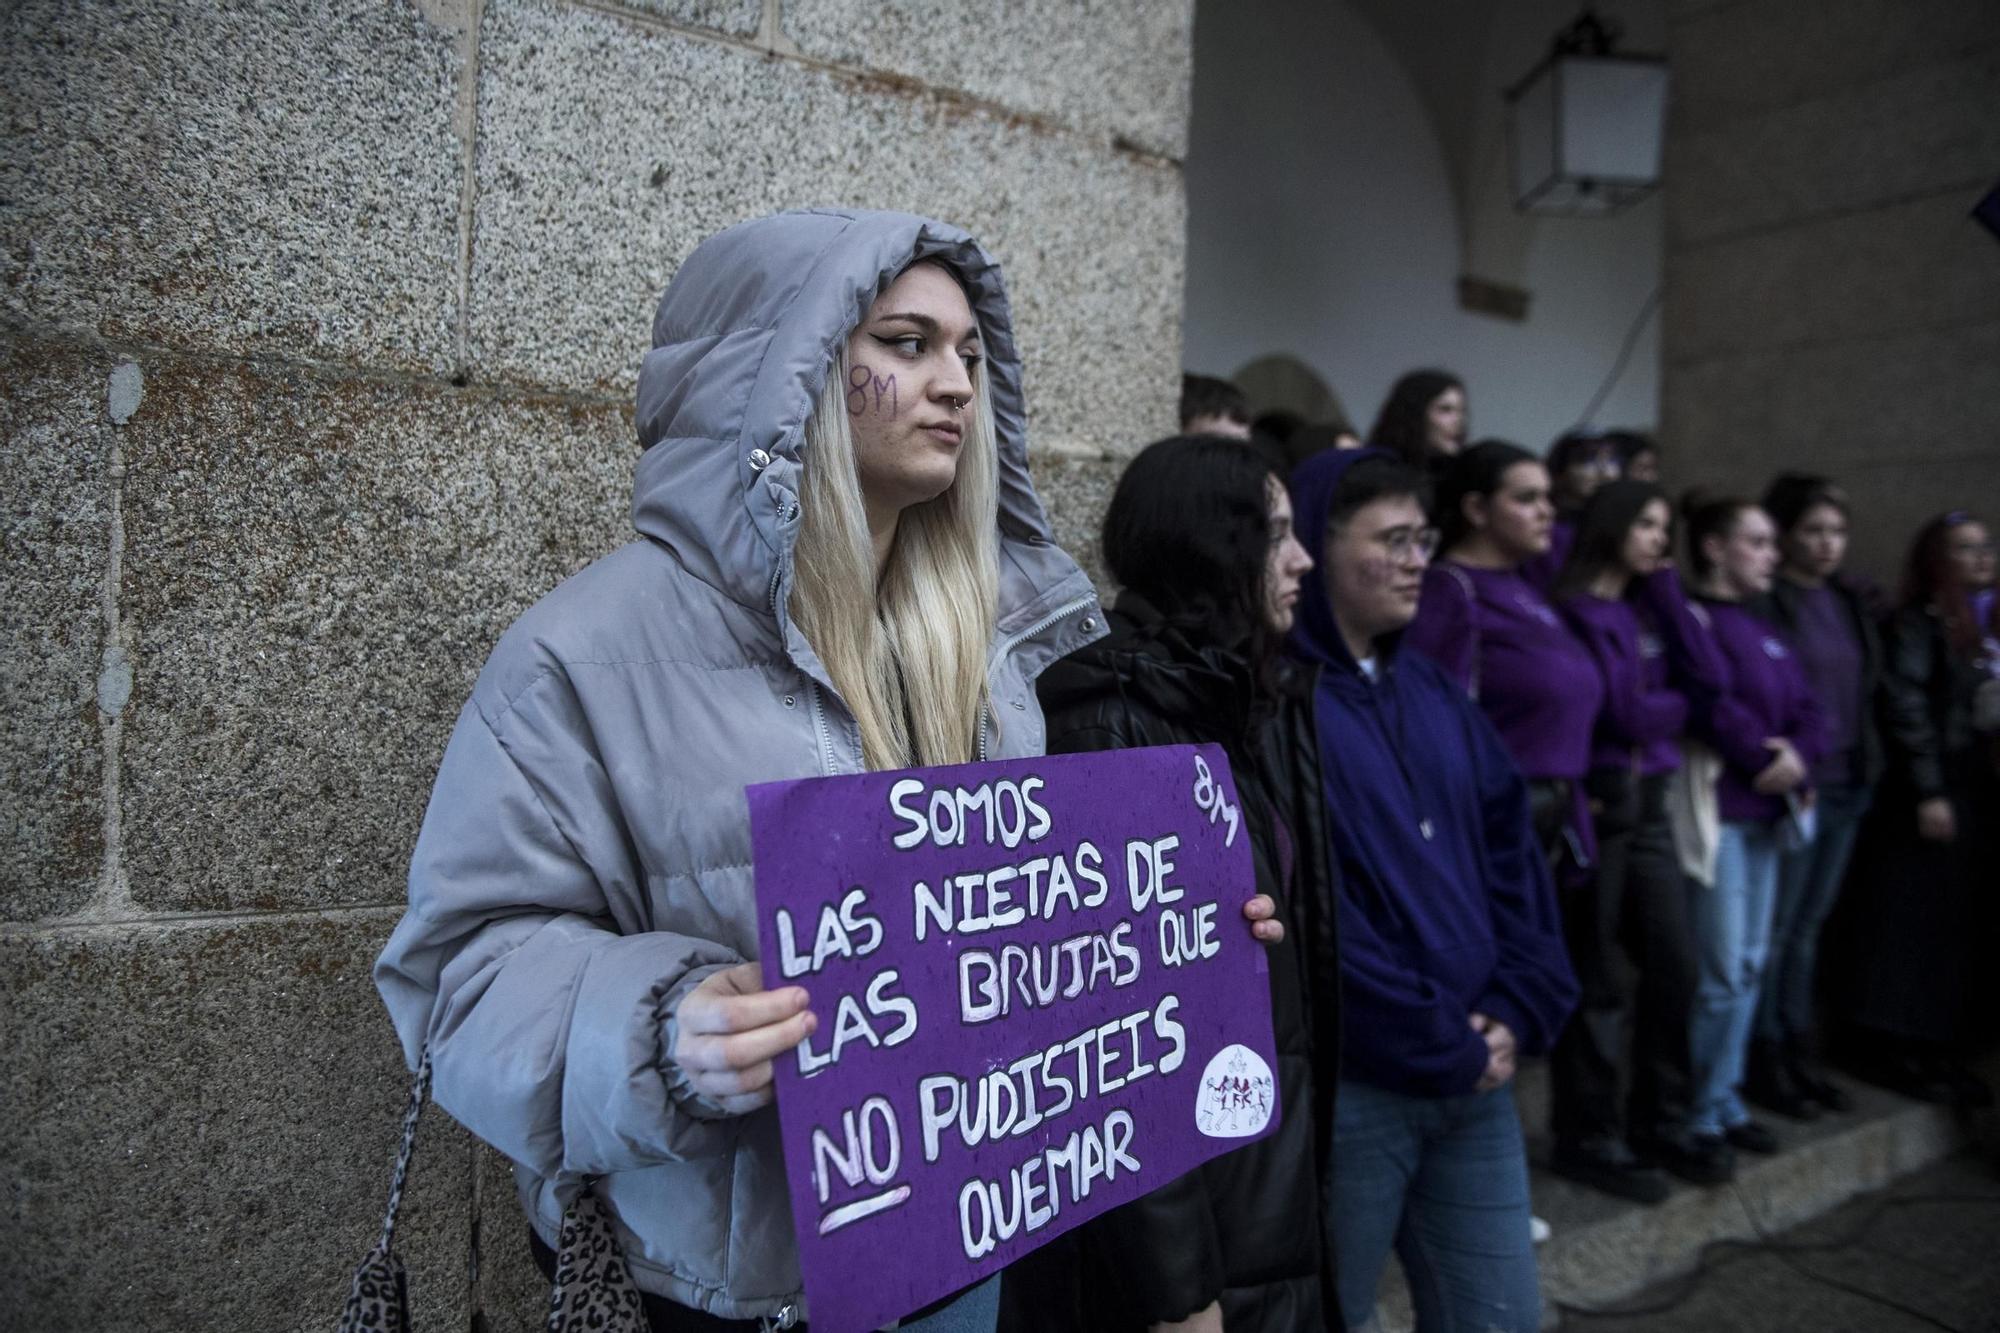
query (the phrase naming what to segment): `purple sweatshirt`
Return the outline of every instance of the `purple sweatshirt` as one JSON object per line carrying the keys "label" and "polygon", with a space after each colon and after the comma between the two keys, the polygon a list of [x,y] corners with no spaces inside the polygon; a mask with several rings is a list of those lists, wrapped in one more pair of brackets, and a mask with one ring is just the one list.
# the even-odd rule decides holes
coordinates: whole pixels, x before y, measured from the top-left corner
{"label": "purple sweatshirt", "polygon": [[1717,750],[1725,763],[1718,785],[1719,816],[1725,821],[1771,823],[1787,810],[1783,797],[1757,794],[1752,788],[1753,779],[1771,763],[1773,753],[1763,745],[1766,738],[1783,737],[1789,740],[1809,769],[1823,755],[1824,715],[1798,661],[1775,625],[1736,603],[1703,598],[1699,600],[1713,627],[1714,640],[1729,668],[1729,689],[1695,712],[1694,729]]}
{"label": "purple sweatshirt", "polygon": [[1477,699],[1523,774],[1532,779],[1580,779],[1591,767],[1591,738],[1605,690],[1597,664],[1540,591],[1515,571],[1479,569],[1441,560],[1426,571],[1418,614],[1403,637],[1403,647],[1423,653]]}
{"label": "purple sweatshirt", "polygon": [[1688,716],[1687,697],[1670,686],[1667,651],[1660,635],[1646,622],[1631,601],[1581,594],[1565,599],[1561,609],[1578,636],[1593,653],[1605,682],[1605,699],[1593,739],[1591,762],[1592,770],[1636,769],[1643,776],[1674,770],[1680,763],[1678,740]]}

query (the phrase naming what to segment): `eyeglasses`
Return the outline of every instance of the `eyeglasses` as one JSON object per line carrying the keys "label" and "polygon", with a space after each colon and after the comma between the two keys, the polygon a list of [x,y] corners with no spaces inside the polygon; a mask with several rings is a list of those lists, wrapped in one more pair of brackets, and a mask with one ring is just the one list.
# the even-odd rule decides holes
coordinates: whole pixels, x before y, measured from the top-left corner
{"label": "eyeglasses", "polygon": [[1440,534],[1437,528],[1400,526],[1376,535],[1375,540],[1385,548],[1393,558],[1400,562],[1406,562],[1414,555],[1425,561],[1431,559],[1439,546]]}

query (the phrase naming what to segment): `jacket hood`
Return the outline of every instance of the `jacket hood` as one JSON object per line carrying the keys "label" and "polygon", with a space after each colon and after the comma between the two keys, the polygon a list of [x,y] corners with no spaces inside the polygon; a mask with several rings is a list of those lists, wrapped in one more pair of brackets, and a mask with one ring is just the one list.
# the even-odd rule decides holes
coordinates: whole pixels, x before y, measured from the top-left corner
{"label": "jacket hood", "polygon": [[[1372,447],[1359,450],[1326,450],[1306,458],[1292,473],[1289,484],[1294,513],[1294,529],[1309,546],[1317,564],[1311,576],[1304,580],[1289,642],[1296,653],[1311,661],[1339,668],[1342,674],[1356,674],[1359,669],[1335,619],[1323,554],[1325,533],[1334,495],[1347,471],[1363,460],[1396,458],[1388,450]],[[1397,633],[1379,641],[1384,652],[1392,652],[1401,635]]]}
{"label": "jacket hood", "polygon": [[1228,745],[1245,735],[1255,695],[1251,665],[1242,653],[1217,644],[1198,642],[1142,596],[1128,589],[1120,592],[1110,615],[1110,633],[1052,664],[1040,679],[1038,688],[1045,710],[1053,714],[1115,699],[1137,705]]}
{"label": "jacket hood", "polygon": [[[797,493],[804,431],[833,357],[881,291],[915,260],[939,259],[963,282],[980,328],[998,455],[1000,536],[1054,555],[1047,518],[1029,476],[1020,364],[1000,267],[966,232],[944,223],[896,212],[804,209],[737,224],[701,243],[683,262],[661,300],[636,390],[636,429],[643,449],[635,480],[634,521],[639,533],[669,546],[691,573],[748,607],[774,607],[798,527]],[[1024,558],[1018,551],[1002,556],[1001,618],[1077,570],[1072,561]]]}

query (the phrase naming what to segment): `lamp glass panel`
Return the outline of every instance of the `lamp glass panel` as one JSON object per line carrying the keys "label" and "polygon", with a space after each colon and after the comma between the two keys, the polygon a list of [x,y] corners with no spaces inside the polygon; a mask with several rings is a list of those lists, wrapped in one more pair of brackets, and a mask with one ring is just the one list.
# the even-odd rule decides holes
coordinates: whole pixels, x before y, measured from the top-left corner
{"label": "lamp glass panel", "polygon": [[1564,177],[1650,182],[1659,177],[1667,90],[1667,69],[1660,61],[1604,60],[1575,56],[1558,59],[1560,133],[1558,138],[1559,170]]}

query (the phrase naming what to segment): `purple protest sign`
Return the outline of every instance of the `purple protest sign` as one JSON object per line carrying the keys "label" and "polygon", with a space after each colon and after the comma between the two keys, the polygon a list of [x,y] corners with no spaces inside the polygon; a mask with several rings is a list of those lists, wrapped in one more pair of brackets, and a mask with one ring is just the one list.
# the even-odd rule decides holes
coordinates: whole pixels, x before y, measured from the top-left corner
{"label": "purple protest sign", "polygon": [[1081,1222],[1276,1128],[1278,1100],[1265,959],[1240,911],[1255,889],[1249,841],[1226,760],[1218,746],[1172,746],[764,784],[748,788],[765,986],[805,985],[819,1030],[777,1066],[777,1098],[811,1326],[819,1333],[865,1333],[987,1275]]}

